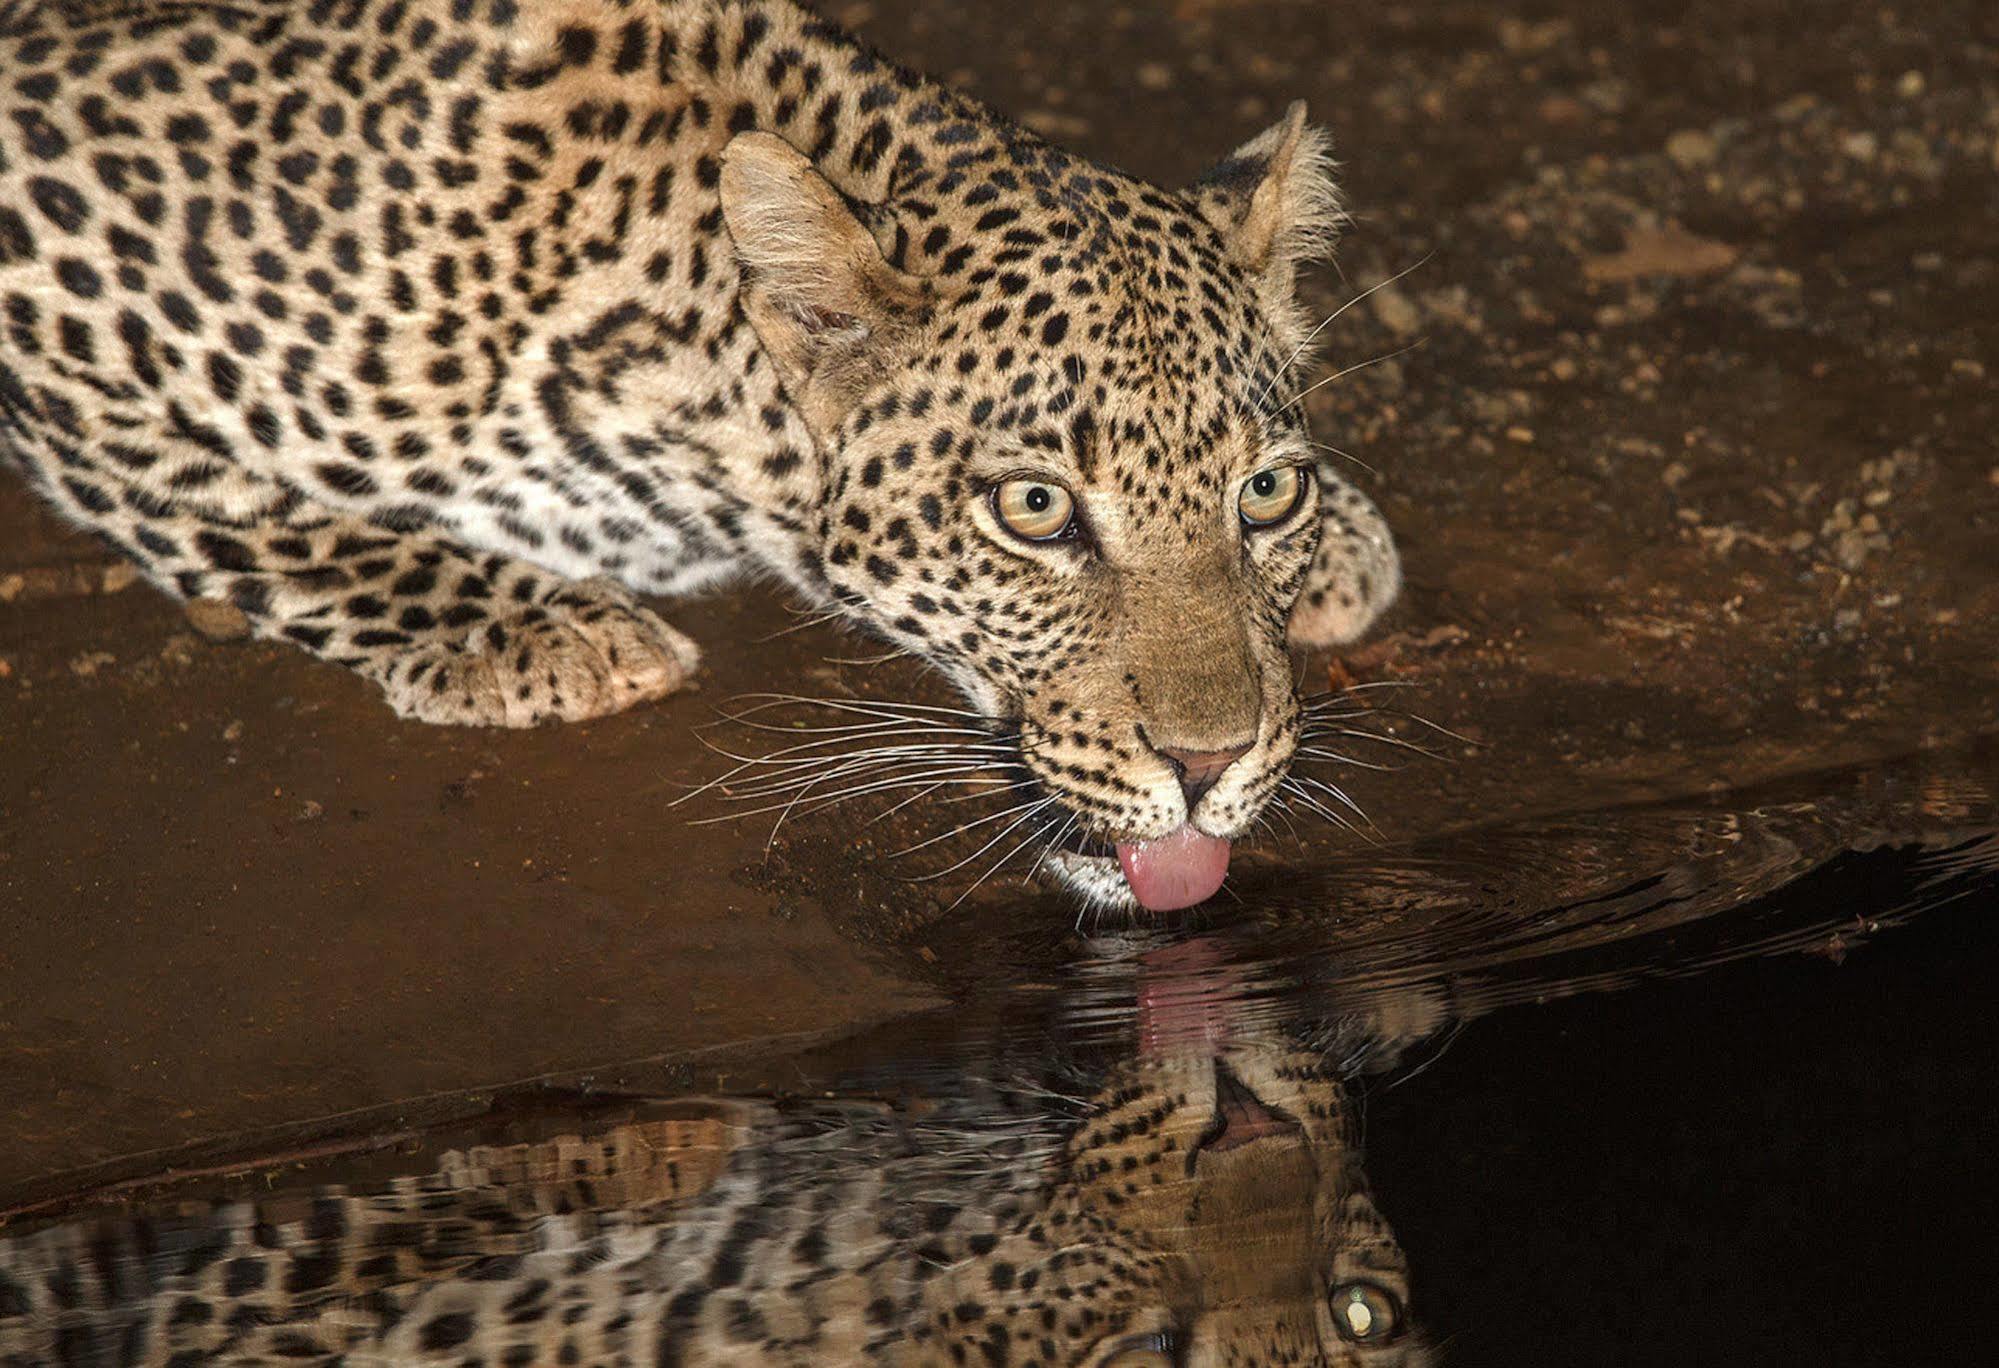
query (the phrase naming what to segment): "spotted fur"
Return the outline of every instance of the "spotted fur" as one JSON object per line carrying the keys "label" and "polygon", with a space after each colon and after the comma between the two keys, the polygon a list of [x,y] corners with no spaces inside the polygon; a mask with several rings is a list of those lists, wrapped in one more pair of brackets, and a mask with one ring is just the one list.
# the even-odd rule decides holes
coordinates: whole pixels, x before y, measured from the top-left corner
{"label": "spotted fur", "polygon": [[[1397,593],[1396,552],[1372,504],[1312,455],[1296,395],[1311,336],[1294,296],[1299,266],[1324,251],[1340,218],[1322,135],[1295,110],[1187,191],[1165,191],[1060,150],[972,101],[890,64],[787,0],[17,0],[0,15],[0,439],[58,508],[115,544],[170,593],[232,601],[263,636],[292,642],[376,681],[400,714],[433,722],[514,725],[599,715],[677,690],[697,667],[697,649],[634,596],[685,593],[745,575],[772,576],[930,661],[984,713],[1017,724],[1023,761],[1096,841],[1152,839],[1190,820],[1215,836],[1240,835],[1283,778],[1299,728],[1286,642],[1350,639]],[[1028,545],[995,523],[988,493],[1023,471],[1076,492],[1078,536]],[[1251,532],[1236,515],[1238,489],[1258,471],[1283,462],[1316,469],[1315,498],[1280,526]],[[1197,803],[1164,751],[1247,751]]]}
{"label": "spotted fur", "polygon": [[[1219,1061],[1202,1054],[1125,1066],[1067,1116],[1028,1092],[908,1114],[857,1105],[788,1110],[734,1103],[716,1117],[629,1126],[604,1141],[472,1153],[435,1176],[368,1197],[335,1190],[171,1218],[64,1226],[0,1244],[0,1365],[48,1364],[742,1364],[1103,1365],[1130,1344],[1158,1345],[1184,1365],[1422,1365],[1427,1356],[1405,1321],[1373,1344],[1344,1339],[1332,1324],[1329,1291],[1361,1280],[1407,1310],[1406,1262],[1365,1189],[1350,1101],[1320,1058],[1240,1046]],[[1299,1123],[1296,1133],[1228,1150],[1208,1149],[1222,1067]]]}

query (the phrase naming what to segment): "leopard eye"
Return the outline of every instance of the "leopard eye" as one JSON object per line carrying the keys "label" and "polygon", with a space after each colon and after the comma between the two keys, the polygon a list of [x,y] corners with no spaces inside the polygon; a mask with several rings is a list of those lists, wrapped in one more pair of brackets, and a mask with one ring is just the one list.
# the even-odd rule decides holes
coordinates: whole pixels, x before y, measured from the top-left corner
{"label": "leopard eye", "polygon": [[1043,542],[1057,540],[1073,533],[1075,524],[1074,496],[1059,485],[1041,481],[1022,479],[1008,481],[998,486],[992,496],[994,514],[1009,531],[1028,541]]}
{"label": "leopard eye", "polygon": [[1243,486],[1239,500],[1240,516],[1249,527],[1266,527],[1285,521],[1302,502],[1310,486],[1310,477],[1302,467],[1287,466],[1268,469],[1253,475]]}
{"label": "leopard eye", "polygon": [[1380,1343],[1395,1338],[1401,1329],[1401,1309],[1395,1297],[1385,1289],[1368,1282],[1352,1282],[1335,1287],[1330,1294],[1330,1307],[1335,1328],[1343,1339],[1356,1343]]}

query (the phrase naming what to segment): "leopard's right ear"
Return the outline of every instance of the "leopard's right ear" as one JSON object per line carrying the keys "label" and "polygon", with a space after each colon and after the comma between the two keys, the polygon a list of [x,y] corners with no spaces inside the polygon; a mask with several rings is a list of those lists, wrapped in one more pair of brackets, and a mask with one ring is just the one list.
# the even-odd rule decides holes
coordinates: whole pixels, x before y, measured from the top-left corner
{"label": "leopard's right ear", "polygon": [[1308,122],[1303,102],[1294,102],[1283,120],[1244,144],[1192,186],[1194,202],[1220,236],[1231,258],[1252,276],[1281,331],[1294,334],[1289,343],[1302,341],[1305,321],[1295,298],[1298,271],[1308,262],[1326,258],[1345,220],[1335,180],[1328,135]]}
{"label": "leopard's right ear", "polygon": [[880,374],[883,361],[926,314],[931,300],[925,283],[894,268],[852,206],[814,167],[807,157],[775,134],[747,131],[724,149],[720,184],[723,210],[742,271],[742,306],[808,424],[824,440]]}

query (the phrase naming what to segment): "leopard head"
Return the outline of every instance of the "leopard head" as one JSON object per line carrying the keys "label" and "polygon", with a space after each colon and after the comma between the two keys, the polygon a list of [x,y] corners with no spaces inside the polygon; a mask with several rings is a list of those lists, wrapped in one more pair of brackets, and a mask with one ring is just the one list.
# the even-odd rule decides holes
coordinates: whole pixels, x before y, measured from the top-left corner
{"label": "leopard head", "polygon": [[[977,1260],[955,1267],[928,1292],[940,1362],[1038,1362],[1097,1368],[1170,1368],[1173,1364],[1342,1365],[1348,1368],[1417,1368],[1429,1361],[1424,1339],[1411,1320],[1408,1261],[1369,1193],[1357,1145],[1354,1106],[1323,1058],[1255,1044],[1238,1044],[1217,1055],[1202,1051],[1132,1062],[1110,1079],[1059,1161],[1061,1177],[1042,1210]],[[993,1344],[1021,1346],[1020,1359],[993,1356]],[[974,1321],[962,1315],[965,1305],[982,1308]]]}
{"label": "leopard head", "polygon": [[[742,307],[817,443],[823,485],[805,570],[854,616],[941,669],[1013,748],[1029,795],[1008,817],[1016,839],[1049,844],[1044,862],[1097,902],[1166,910],[1204,900],[1223,882],[1231,849],[1277,792],[1298,747],[1300,707],[1286,629],[1309,579],[1325,575],[1329,495],[1350,510],[1366,502],[1319,467],[1296,396],[1299,361],[1311,340],[1294,295],[1298,266],[1324,249],[1340,217],[1323,136],[1297,108],[1186,191],[1172,194],[991,125],[942,125],[935,136],[960,152],[927,169],[915,158],[882,204],[850,201],[791,145],[766,132],[741,135],[725,152],[721,194],[743,274]],[[1360,632],[1396,590],[1392,545],[1369,506],[1376,572],[1351,574],[1336,635]]]}

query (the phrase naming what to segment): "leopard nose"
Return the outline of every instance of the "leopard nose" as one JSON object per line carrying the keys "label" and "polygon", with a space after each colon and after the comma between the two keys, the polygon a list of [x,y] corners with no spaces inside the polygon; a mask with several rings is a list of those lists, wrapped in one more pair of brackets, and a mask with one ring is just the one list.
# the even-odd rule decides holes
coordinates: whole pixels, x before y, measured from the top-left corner
{"label": "leopard nose", "polygon": [[1228,767],[1255,747],[1253,742],[1216,750],[1200,751],[1158,746],[1157,751],[1175,770],[1190,811],[1219,780]]}

